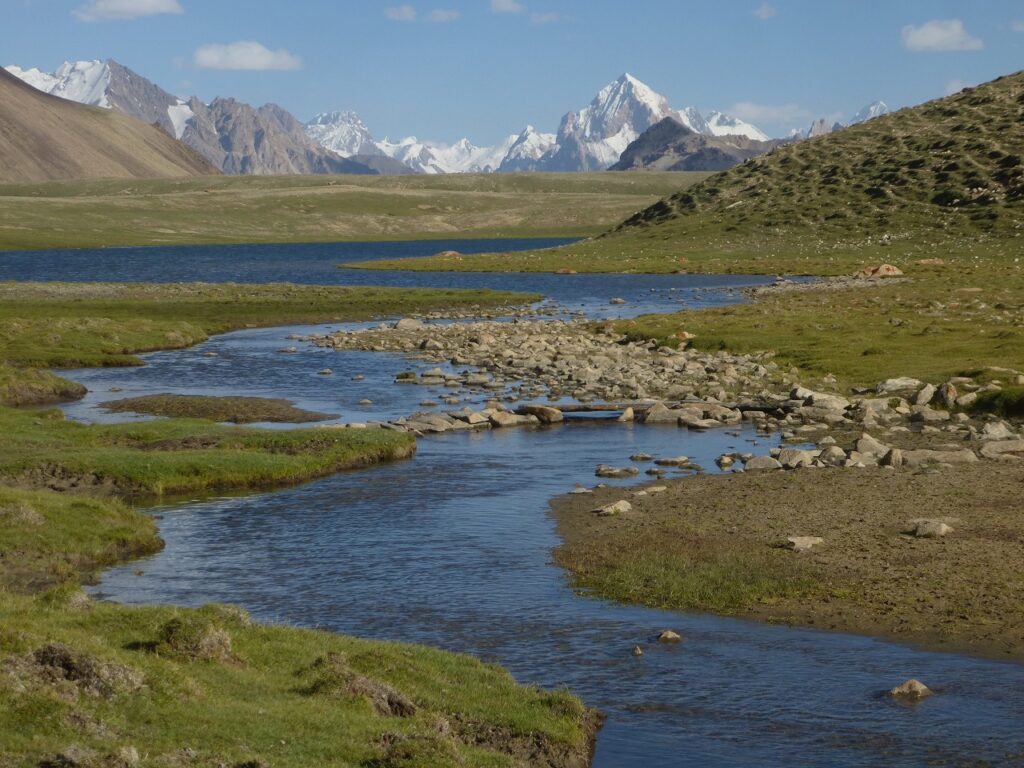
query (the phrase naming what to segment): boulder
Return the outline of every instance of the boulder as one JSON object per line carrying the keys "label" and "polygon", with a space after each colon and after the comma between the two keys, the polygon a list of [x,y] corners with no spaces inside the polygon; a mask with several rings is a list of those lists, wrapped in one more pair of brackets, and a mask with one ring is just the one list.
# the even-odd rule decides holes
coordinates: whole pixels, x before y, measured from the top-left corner
{"label": "boulder", "polygon": [[882,459],[880,463],[884,467],[901,468],[904,464],[904,460],[903,451],[898,448],[892,448]]}
{"label": "boulder", "polygon": [[600,507],[594,510],[594,513],[600,516],[613,516],[632,511],[632,505],[627,500],[621,500],[611,504]]}
{"label": "boulder", "polygon": [[655,461],[655,465],[662,466],[678,467],[687,466],[691,464],[690,458],[686,456],[679,456],[675,457],[671,457],[659,459]]}
{"label": "boulder", "polygon": [[915,679],[911,679],[898,686],[890,690],[890,694],[892,697],[910,701],[919,701],[929,696],[933,693],[928,687],[921,682]]}
{"label": "boulder", "polygon": [[918,520],[915,525],[912,532],[916,538],[940,538],[945,536],[953,531],[952,527],[943,522],[935,520]]}
{"label": "boulder", "polygon": [[524,415],[531,415],[536,417],[541,424],[550,424],[559,423],[564,420],[564,416],[562,412],[556,408],[542,405],[524,405],[519,408],[518,412]]}
{"label": "boulder", "polygon": [[867,433],[863,433],[861,437],[857,442],[855,446],[858,453],[878,457],[883,457],[889,453],[890,448]]}
{"label": "boulder", "polygon": [[864,279],[873,278],[879,278],[898,277],[904,274],[899,268],[890,264],[885,263],[875,266],[867,266],[853,274],[854,278]]}
{"label": "boulder", "polygon": [[672,630],[666,629],[661,632],[658,637],[658,642],[669,644],[679,643],[682,638],[680,634]]}
{"label": "boulder", "polygon": [[635,417],[634,409],[631,407],[626,407],[623,412],[617,419],[618,422],[625,423],[634,421]]}
{"label": "boulder", "polygon": [[403,331],[418,330],[426,326],[422,321],[414,318],[402,318],[396,322],[393,326],[395,330]]}
{"label": "boulder", "polygon": [[973,463],[979,460],[973,451],[966,449],[955,451],[945,451],[921,449],[903,451],[903,462],[906,467],[914,468],[934,463],[957,464]]}
{"label": "boulder", "polygon": [[1016,434],[1009,426],[1006,422],[1000,421],[986,423],[982,428],[981,433],[982,440],[1004,440],[1016,438]]}
{"label": "boulder", "polygon": [[615,467],[608,465],[600,464],[595,471],[595,476],[606,478],[623,478],[635,476],[639,474],[639,469],[632,467]]}
{"label": "boulder", "polygon": [[783,468],[794,469],[801,467],[810,466],[816,457],[815,452],[791,448],[783,448],[776,458]]}
{"label": "boulder", "polygon": [[1024,439],[1012,439],[1010,440],[995,440],[985,443],[980,450],[981,455],[986,458],[996,458],[1004,456],[1005,454],[1024,453]]}
{"label": "boulder", "polygon": [[878,384],[876,391],[881,395],[885,395],[899,392],[916,391],[922,387],[922,381],[908,377],[900,377],[886,380]]}
{"label": "boulder", "polygon": [[938,389],[932,384],[926,384],[921,390],[916,393],[912,399],[913,405],[925,406],[930,404],[935,397]]}
{"label": "boulder", "polygon": [[782,464],[777,460],[769,456],[756,456],[745,462],[744,469],[748,471],[769,470],[777,470],[782,469]]}

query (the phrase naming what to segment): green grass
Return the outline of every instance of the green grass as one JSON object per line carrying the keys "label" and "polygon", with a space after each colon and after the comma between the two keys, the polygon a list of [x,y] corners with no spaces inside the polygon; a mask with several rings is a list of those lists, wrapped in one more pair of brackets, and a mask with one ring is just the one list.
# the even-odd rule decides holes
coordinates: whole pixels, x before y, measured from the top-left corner
{"label": "green grass", "polygon": [[46,404],[82,396],[84,390],[78,385],[33,368],[141,365],[137,353],[162,349],[184,348],[205,340],[211,335],[247,327],[357,320],[442,309],[486,308],[535,301],[539,296],[492,291],[291,285],[46,283],[0,281],[0,405]]}
{"label": "green grass", "polygon": [[152,518],[131,509],[119,501],[45,491],[27,491],[0,486],[0,590],[5,586],[26,590],[76,577],[127,558],[159,551],[163,546]]}
{"label": "green grass", "polygon": [[1020,265],[993,266],[981,264],[943,267],[918,267],[909,271],[913,281],[860,290],[789,292],[763,296],[753,303],[666,315],[652,315],[618,323],[618,329],[635,338],[655,338],[672,345],[678,344],[677,332],[686,331],[697,335],[691,344],[703,350],[727,349],[734,352],[773,350],[784,368],[798,367],[803,377],[835,375],[841,386],[872,386],[886,378],[905,375],[938,383],[953,376],[991,367],[1006,367],[1024,371],[1024,274]]}
{"label": "green grass", "polygon": [[147,497],[251,488],[264,488],[299,482],[350,468],[409,456],[416,450],[414,437],[385,430],[319,429],[269,430],[219,426],[208,421],[175,419],[108,425],[88,425],[64,420],[61,411],[29,412],[0,408],[0,432],[3,450],[0,454],[0,482],[21,486],[114,493],[124,497]]}
{"label": "green grass", "polygon": [[220,397],[196,395],[157,394],[102,403],[101,407],[110,412],[125,412],[175,418],[195,418],[240,424],[260,422],[298,423],[322,421],[337,417],[333,414],[318,413],[296,408],[289,400],[254,397]]}
{"label": "green grass", "polygon": [[706,537],[684,527],[668,525],[655,532],[633,531],[627,536],[608,535],[556,550],[556,560],[573,574],[574,586],[601,597],[622,602],[636,603],[663,609],[708,611],[720,614],[728,614],[781,599],[808,596],[818,588],[816,580],[793,565],[791,559],[772,552],[757,556],[739,547],[731,548],[728,543]]}
{"label": "green grass", "polygon": [[977,400],[971,405],[970,410],[976,413],[988,413],[1005,418],[1019,419],[1024,418],[1024,387],[1018,386],[1007,386],[998,391],[989,391],[980,393]]}
{"label": "green grass", "polygon": [[68,248],[209,243],[370,241],[374,240],[578,236],[596,234],[706,174],[633,173],[599,174],[499,174],[389,177],[359,176],[269,177],[218,177],[172,180],[82,181],[39,184],[0,185],[0,249]]}
{"label": "green grass", "polygon": [[[519,687],[506,672],[468,657],[414,646],[366,641],[322,632],[251,624],[241,611],[214,606],[194,611],[167,607],[131,609],[104,603],[76,609],[46,595],[37,599],[0,595],[0,766],[37,765],[74,745],[103,761],[131,746],[143,757],[142,765],[180,764],[186,749],[191,751],[190,764],[235,766],[265,764],[282,768],[315,766],[513,766],[515,753],[586,754],[586,710],[572,695]],[[370,696],[323,683],[330,674],[356,679],[370,692],[383,686],[412,703],[414,712],[405,716],[383,714],[372,705]],[[221,658],[190,654],[180,645],[168,647],[165,640],[181,626],[213,638],[228,652]]]}

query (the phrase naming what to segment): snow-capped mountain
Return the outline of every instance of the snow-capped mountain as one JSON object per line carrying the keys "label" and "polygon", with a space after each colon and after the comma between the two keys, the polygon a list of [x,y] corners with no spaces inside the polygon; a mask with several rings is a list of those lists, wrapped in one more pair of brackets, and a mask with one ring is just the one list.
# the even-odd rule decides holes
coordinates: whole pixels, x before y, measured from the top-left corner
{"label": "snow-capped mountain", "polygon": [[169,93],[145,78],[112,60],[66,62],[53,73],[11,66],[5,69],[29,84],[52,95],[85,104],[124,112],[148,124],[155,124],[196,151],[225,173],[260,174],[346,173],[373,173],[366,165],[343,158],[307,137],[301,124],[291,114],[273,104],[257,109],[231,99],[216,99],[208,105],[196,98],[186,101]]}
{"label": "snow-capped mountain", "polygon": [[604,170],[616,162],[629,144],[650,127],[673,114],[667,99],[627,73],[602,89],[588,106],[577,112],[569,112],[562,119],[557,135],[555,147],[542,158],[541,169],[551,171],[585,171]]}
{"label": "snow-capped mountain", "polygon": [[398,161],[416,172],[432,174],[469,172],[562,171],[604,170],[615,163],[626,147],[651,126],[670,116],[697,133],[709,136],[745,135],[756,140],[766,140],[765,134],[750,124],[719,112],[711,112],[711,123],[694,107],[673,111],[666,98],[628,73],[603,88],[586,108],[564,115],[557,134],[544,133],[531,126],[493,146],[476,146],[466,138],[452,144],[422,141],[413,136],[396,141],[376,141],[363,121],[354,112],[335,112],[318,115],[305,126],[307,135],[325,147],[347,157],[363,158],[372,154],[381,154]]}
{"label": "snow-capped mountain", "polygon": [[434,174],[491,172],[496,171],[517,137],[513,134],[500,144],[492,147],[477,147],[467,139],[463,139],[451,145],[420,141],[415,137],[409,137],[397,142],[391,142],[386,138],[376,145],[386,155],[400,161],[419,173]]}
{"label": "snow-capped mountain", "polygon": [[861,109],[852,119],[850,124],[857,124],[889,113],[890,109],[886,103],[882,101],[876,101]]}
{"label": "snow-capped mountain", "polygon": [[357,155],[381,155],[385,154],[378,146],[376,141],[359,115],[351,111],[339,111],[330,113],[320,113],[305,125],[305,132],[309,137],[323,146],[345,157],[351,157]]}
{"label": "snow-capped mountain", "polygon": [[846,123],[839,121],[830,123],[827,119],[821,118],[813,122],[809,128],[803,132],[795,131],[790,135],[796,135],[802,138],[812,138],[828,134],[856,124],[888,114],[890,110],[886,103],[882,101],[875,101],[860,110]]}
{"label": "snow-capped mountain", "polygon": [[770,141],[769,137],[758,128],[738,118],[716,111],[711,111],[706,116],[708,131],[698,131],[716,136],[745,136],[756,141]]}
{"label": "snow-capped mountain", "polygon": [[535,171],[541,158],[556,146],[556,134],[538,132],[532,125],[528,125],[516,138],[503,159],[498,169],[501,172]]}

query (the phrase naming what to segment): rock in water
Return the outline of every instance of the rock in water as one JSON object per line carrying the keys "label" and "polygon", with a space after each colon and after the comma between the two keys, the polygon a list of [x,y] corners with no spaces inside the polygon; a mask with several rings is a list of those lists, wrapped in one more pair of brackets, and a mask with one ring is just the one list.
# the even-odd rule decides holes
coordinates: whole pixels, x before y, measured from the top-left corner
{"label": "rock in water", "polygon": [[675,631],[666,629],[659,634],[658,638],[658,642],[663,643],[677,643],[681,641],[681,636],[677,633]]}
{"label": "rock in water", "polygon": [[919,701],[929,696],[933,693],[928,687],[921,682],[915,679],[910,679],[900,685],[890,690],[890,694],[892,697],[910,701]]}
{"label": "rock in water", "polygon": [[644,652],[639,645],[634,645],[632,652],[633,656],[638,657],[642,656]]}

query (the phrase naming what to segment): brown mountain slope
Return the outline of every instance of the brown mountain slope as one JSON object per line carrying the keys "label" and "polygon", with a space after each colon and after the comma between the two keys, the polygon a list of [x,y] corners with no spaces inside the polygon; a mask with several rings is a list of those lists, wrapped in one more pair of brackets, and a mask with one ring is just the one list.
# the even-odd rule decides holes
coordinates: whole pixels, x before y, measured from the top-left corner
{"label": "brown mountain slope", "polygon": [[9,182],[94,178],[137,178],[194,176],[220,173],[193,151],[159,129],[112,110],[87,107],[42,93],[0,69],[0,181]]}

